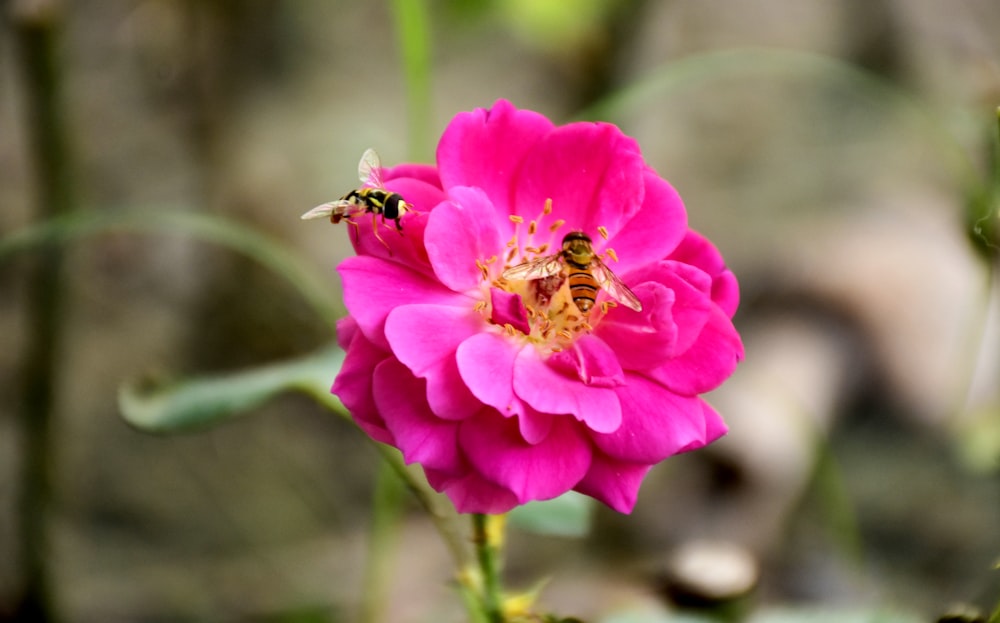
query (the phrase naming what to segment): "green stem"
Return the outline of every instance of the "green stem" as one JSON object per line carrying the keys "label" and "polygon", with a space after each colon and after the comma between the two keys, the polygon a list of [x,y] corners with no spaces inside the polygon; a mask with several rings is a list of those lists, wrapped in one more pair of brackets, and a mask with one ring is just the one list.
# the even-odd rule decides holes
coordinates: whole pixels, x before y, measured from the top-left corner
{"label": "green stem", "polygon": [[431,115],[431,81],[430,22],[428,9],[424,0],[392,0],[392,8],[394,13],[397,41],[406,88],[409,154],[411,160],[418,161],[427,158],[433,154],[430,137]]}
{"label": "green stem", "polygon": [[365,576],[361,618],[362,623],[377,623],[382,617],[389,580],[391,576],[393,553],[397,537],[403,502],[404,484],[388,462],[382,461],[378,470],[374,498],[371,536]]}
{"label": "green stem", "polygon": [[496,532],[499,526],[490,524],[504,519],[481,514],[474,514],[472,518],[473,524],[473,539],[476,552],[476,556],[482,578],[482,606],[489,623],[504,623],[504,616],[502,608],[502,593],[500,575],[500,550],[502,543],[501,535]]}
{"label": "green stem", "polygon": [[[59,385],[57,361],[62,341],[63,257],[59,248],[49,245],[38,255],[33,274],[27,281],[27,306],[28,332],[23,371],[23,396],[19,415],[25,443],[21,473],[18,525],[20,548],[18,561],[25,580],[19,615],[25,620],[54,621],[58,619],[50,565],[49,520],[53,483],[54,439],[52,433]],[[72,189],[59,64],[60,11],[47,1],[12,12],[14,32],[23,74],[27,133],[30,143],[37,206],[36,213],[39,221],[73,212],[75,200]]]}
{"label": "green stem", "polygon": [[425,480],[415,477],[404,464],[398,451],[386,445],[374,442],[384,461],[407,487],[430,518],[445,544],[457,568],[464,569],[469,565],[469,556],[466,545],[455,524],[456,514],[450,502],[432,490]]}

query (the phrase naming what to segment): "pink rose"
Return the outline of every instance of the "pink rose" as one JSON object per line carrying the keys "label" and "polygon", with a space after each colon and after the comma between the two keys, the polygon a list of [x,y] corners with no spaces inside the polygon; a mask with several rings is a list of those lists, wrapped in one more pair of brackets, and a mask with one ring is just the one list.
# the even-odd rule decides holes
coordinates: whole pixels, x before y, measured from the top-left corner
{"label": "pink rose", "polygon": [[[372,439],[398,447],[407,462],[421,464],[432,487],[448,495],[460,512],[501,513],[528,501],[550,499],[573,489],[596,498],[622,513],[632,511],[642,479],[652,466],[674,454],[702,447],[727,432],[721,417],[698,396],[722,384],[743,357],[742,341],[730,321],[738,303],[738,286],[715,247],[688,227],[685,209],[675,190],[644,163],[636,142],[608,123],[575,123],[557,127],[538,113],[517,109],[502,99],[490,109],[458,114],[448,126],[437,148],[437,166],[403,165],[385,170],[386,188],[402,195],[417,211],[404,217],[402,235],[383,228],[384,245],[372,235],[370,218],[357,217],[356,255],[339,265],[349,316],[339,323],[339,340],[348,355],[332,389]],[[641,302],[641,312],[617,303],[602,286],[588,315],[580,312],[564,274],[537,280],[503,279],[503,271],[536,258],[558,254],[564,235],[581,230],[593,241],[593,249]]]}

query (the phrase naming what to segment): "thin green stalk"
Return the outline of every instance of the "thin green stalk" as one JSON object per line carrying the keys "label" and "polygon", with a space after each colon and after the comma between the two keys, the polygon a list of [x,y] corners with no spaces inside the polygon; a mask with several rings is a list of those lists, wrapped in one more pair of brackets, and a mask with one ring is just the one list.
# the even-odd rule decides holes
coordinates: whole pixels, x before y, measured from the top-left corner
{"label": "thin green stalk", "polygon": [[405,466],[398,451],[388,446],[376,442],[375,445],[384,461],[407,487],[431,519],[445,544],[457,568],[464,569],[469,565],[469,554],[455,523],[457,516],[450,502],[432,490],[425,480],[415,477]]}
{"label": "thin green stalk", "polygon": [[504,623],[502,592],[500,576],[500,551],[502,547],[502,527],[503,517],[480,514],[474,514],[472,518],[473,524],[473,539],[482,582],[481,596],[483,609],[489,623]]}
{"label": "thin green stalk", "polygon": [[116,231],[176,232],[219,245],[243,254],[270,269],[293,285],[319,316],[333,326],[336,319],[344,314],[342,303],[327,279],[311,265],[306,263],[290,249],[277,241],[240,223],[220,216],[168,206],[159,206],[150,209],[136,210],[110,210],[99,214],[87,213],[64,216],[26,227],[0,239],[0,263],[16,253],[36,250],[65,243],[82,237]]}
{"label": "thin green stalk", "polygon": [[430,130],[431,126],[431,76],[430,23],[429,13],[425,0],[392,0],[392,9],[394,14],[397,42],[406,88],[408,131],[408,152],[411,160],[418,161],[429,158],[433,153]]}
{"label": "thin green stalk", "polygon": [[[57,603],[50,565],[49,512],[52,502],[54,463],[54,420],[57,402],[59,352],[63,343],[62,302],[65,289],[63,285],[63,255],[58,247],[48,246],[37,256],[33,274],[27,281],[27,309],[28,329],[22,374],[22,397],[19,415],[24,437],[24,446],[18,513],[19,563],[24,583],[19,615],[23,620],[57,621]],[[30,143],[36,202],[36,217],[41,220],[67,214],[75,209],[59,62],[60,16],[58,8],[43,2],[13,12],[13,24],[24,84],[27,135]]]}
{"label": "thin green stalk", "polygon": [[403,482],[398,476],[388,462],[382,460],[378,470],[374,495],[373,512],[369,551],[365,573],[361,618],[362,623],[377,623],[382,617],[393,566],[393,557],[401,520],[405,487]]}

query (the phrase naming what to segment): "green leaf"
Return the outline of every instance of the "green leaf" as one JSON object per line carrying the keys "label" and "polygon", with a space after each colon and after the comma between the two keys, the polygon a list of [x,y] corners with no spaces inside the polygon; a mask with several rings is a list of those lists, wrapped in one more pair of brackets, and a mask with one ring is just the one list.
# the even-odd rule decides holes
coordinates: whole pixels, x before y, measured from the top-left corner
{"label": "green leaf", "polygon": [[541,502],[533,502],[516,508],[508,514],[511,525],[527,532],[543,535],[569,537],[582,537],[589,533],[594,502],[593,498],[571,491],[555,499]]}
{"label": "green leaf", "polygon": [[331,346],[317,353],[297,359],[240,372],[205,378],[198,378],[174,384],[161,385],[148,380],[128,383],[122,386],[119,392],[119,406],[125,421],[139,429],[155,433],[177,432],[213,425],[246,412],[287,391],[297,391],[307,393],[333,410],[346,416],[346,412],[340,402],[328,390],[343,363],[344,353],[338,346]]}

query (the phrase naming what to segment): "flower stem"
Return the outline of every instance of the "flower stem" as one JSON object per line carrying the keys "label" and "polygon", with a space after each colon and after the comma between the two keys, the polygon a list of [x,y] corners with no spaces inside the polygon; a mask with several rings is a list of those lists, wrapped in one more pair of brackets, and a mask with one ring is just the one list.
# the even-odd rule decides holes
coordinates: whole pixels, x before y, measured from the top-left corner
{"label": "flower stem", "polygon": [[503,533],[506,519],[504,515],[494,515],[474,514],[472,518],[473,522],[473,539],[482,580],[481,598],[483,610],[489,623],[504,623],[504,616],[502,606],[502,592],[500,576],[500,569],[501,565],[500,556],[503,545]]}
{"label": "flower stem", "polygon": [[[36,621],[55,621],[59,619],[51,561],[50,520],[53,492],[55,441],[59,356],[63,341],[63,299],[65,294],[62,251],[50,245],[41,252],[27,285],[27,324],[26,353],[23,359],[23,393],[19,412],[24,441],[20,496],[18,511],[19,563],[24,585],[15,618]],[[60,54],[62,13],[52,2],[38,2],[15,7],[12,12],[15,37],[22,64],[27,134],[31,151],[36,197],[36,218],[41,221],[74,212],[76,201],[72,183]]]}
{"label": "flower stem", "polygon": [[388,463],[383,461],[380,465],[376,482],[369,554],[366,568],[362,604],[361,620],[366,623],[376,623],[381,620],[383,605],[386,601],[387,584],[392,570],[393,555],[402,513],[403,495],[405,487],[403,482]]}

